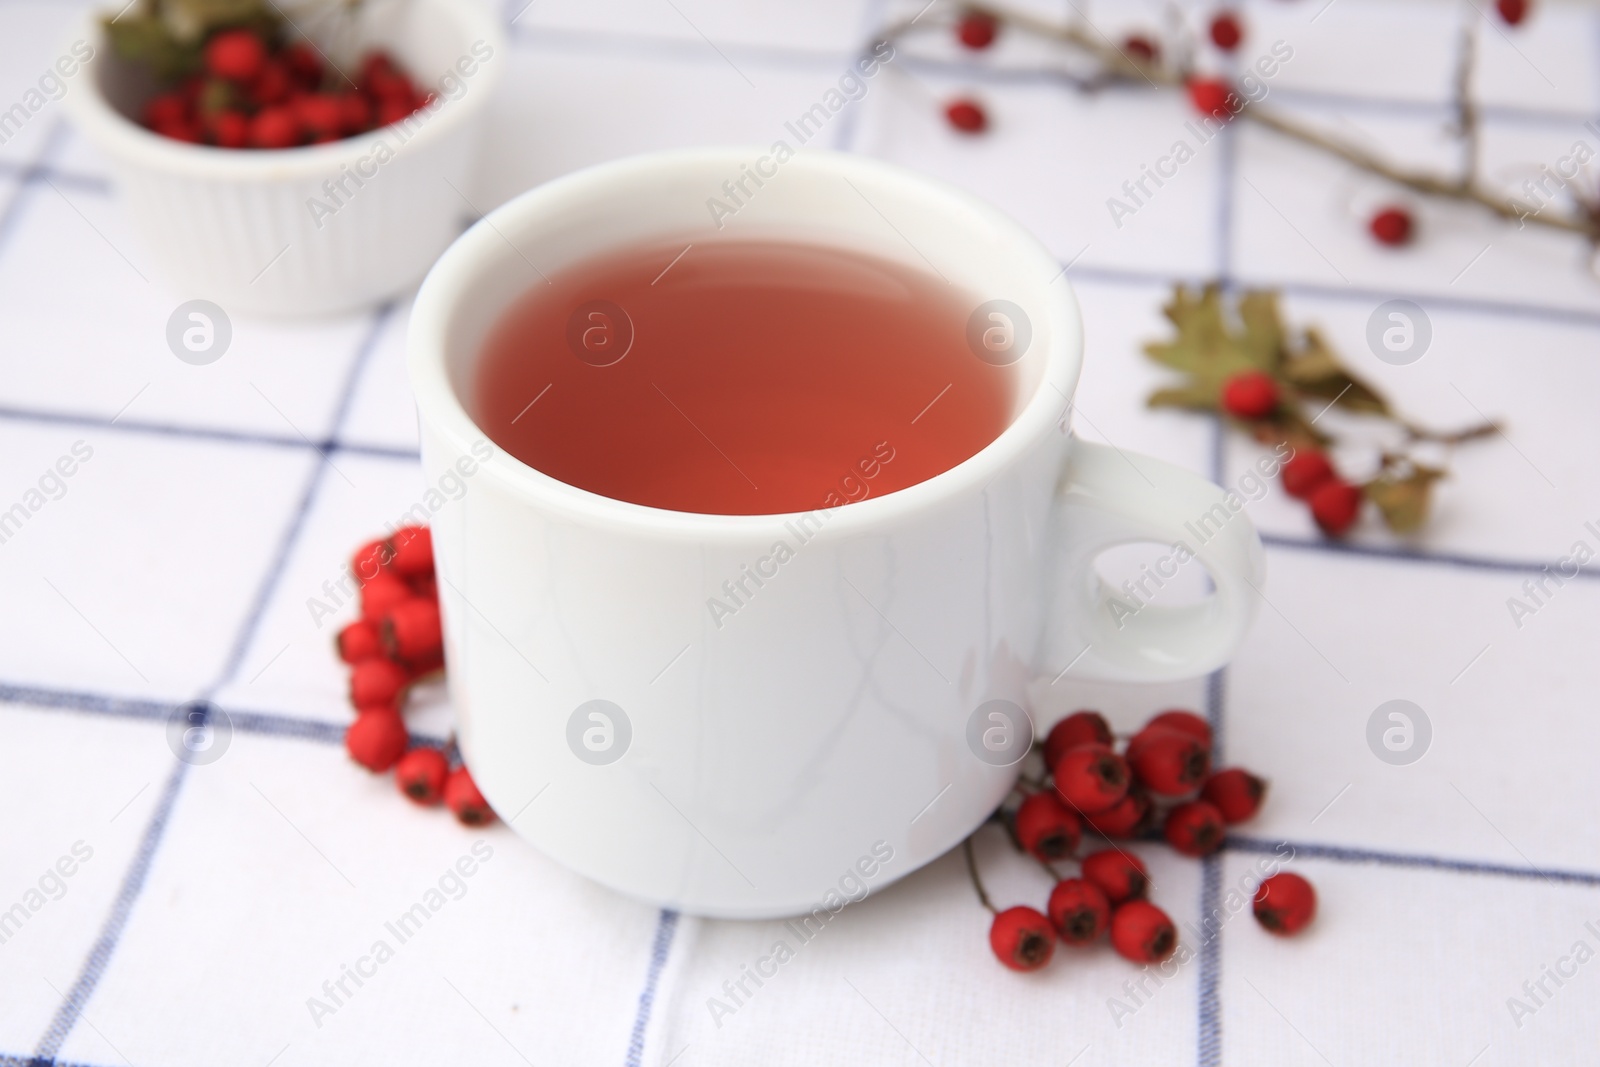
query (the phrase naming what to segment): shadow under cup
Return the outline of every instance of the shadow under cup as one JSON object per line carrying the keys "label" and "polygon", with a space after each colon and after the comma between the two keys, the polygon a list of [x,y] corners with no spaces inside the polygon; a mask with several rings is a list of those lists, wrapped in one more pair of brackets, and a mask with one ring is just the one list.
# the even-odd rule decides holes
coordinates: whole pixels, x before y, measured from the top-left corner
{"label": "shadow under cup", "polygon": [[[475,226],[441,258],[418,295],[406,343],[421,425],[424,476],[430,485],[455,471],[468,489],[431,515],[452,696],[463,754],[487,800],[518,833],[555,860],[617,891],[697,915],[757,919],[809,912],[848,875],[876,890],[942,855],[989,815],[1009,791],[1017,769],[973,755],[970,717],[995,700],[1024,704],[1043,627],[1053,507],[1069,440],[1061,426],[1079,371],[1081,336],[1076,304],[1054,258],[1011,220],[964,193],[887,164],[821,151],[763,165],[772,172],[719,227],[707,204],[765,155],[756,149],[676,152],[621,161],[565,177],[517,198]],[[1011,389],[1005,429],[968,460],[898,491],[794,514],[716,514],[646,507],[595,494],[543,474],[499,450],[470,415],[483,344],[508,309],[546,276],[615,248],[738,239],[820,244],[944,276],[964,300],[1004,302],[1027,319],[1026,352],[989,354],[1010,369]]]}

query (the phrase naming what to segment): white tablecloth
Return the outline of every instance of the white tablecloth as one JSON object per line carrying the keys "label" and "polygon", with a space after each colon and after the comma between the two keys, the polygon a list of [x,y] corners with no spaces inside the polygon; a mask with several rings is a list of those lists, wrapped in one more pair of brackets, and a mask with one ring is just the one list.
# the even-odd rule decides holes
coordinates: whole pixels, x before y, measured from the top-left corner
{"label": "white tablecloth", "polygon": [[[1158,984],[1105,948],[1066,952],[1035,976],[1001,970],[956,854],[849,908],[729,1017],[707,1008],[781,933],[777,924],[696,921],[621,898],[555,866],[498,825],[478,832],[411,806],[344,756],[345,676],[307,605],[355,547],[418,496],[415,422],[400,360],[407,305],[309,324],[235,319],[231,352],[206,368],[179,363],[164,343],[166,317],[184,299],[144,265],[103,163],[50,103],[0,146],[0,512],[22,501],[29,516],[0,543],[0,922],[0,1060],[153,1067],[413,1063],[753,1064],[1545,1064],[1593,1062],[1600,1020],[1600,824],[1595,821],[1597,570],[1553,586],[1517,627],[1506,603],[1600,523],[1600,291],[1579,241],[1504,225],[1471,208],[1421,202],[1413,248],[1380,249],[1362,227],[1385,187],[1259,128],[1229,129],[1118,228],[1105,201],[1172,146],[1190,113],[1179,96],[1136,87],[1081,96],[1055,76],[1049,51],[1007,33],[990,53],[962,54],[943,34],[914,41],[827,132],[836,146],[913,166],[973,189],[1023,221],[1070,266],[1089,336],[1077,431],[1232,481],[1258,450],[1200,416],[1147,412],[1142,399],[1163,376],[1138,350],[1167,331],[1159,309],[1174,280],[1281,287],[1291,322],[1312,324],[1418,420],[1451,427],[1491,414],[1508,435],[1458,449],[1427,532],[1404,544],[1368,523],[1344,545],[1328,544],[1278,488],[1249,510],[1269,548],[1268,601],[1238,661],[1213,679],[1160,687],[1037,686],[1039,715],[1098,705],[1124,730],[1160,707],[1185,703],[1213,715],[1226,757],[1274,780],[1265,813],[1204,864],[1142,848],[1194,959]],[[874,28],[921,5],[855,0],[783,5],[669,0],[512,0],[513,42],[479,207],[584,164],[665,146],[771,139],[833,83]],[[1270,84],[1275,105],[1417,165],[1450,166],[1449,94],[1463,5],[1385,0],[1245,3],[1249,56],[1282,39],[1294,50]],[[1485,174],[1514,184],[1567,153],[1600,108],[1600,11],[1546,2],[1520,30],[1479,25]],[[1302,938],[1280,941],[1238,916],[1208,940],[1192,932],[1282,842],[1321,892],[1321,916]],[[74,4],[0,1],[0,109],[19,99],[56,55]],[[1435,331],[1430,354],[1409,367],[1380,364],[1364,346],[1367,316],[1394,295],[1422,303]],[[172,707],[212,699],[235,727],[226,757],[206,767],[176,762],[165,739]],[[1419,763],[1391,767],[1367,749],[1367,717],[1391,698],[1425,708],[1434,737]],[[1048,882],[988,831],[978,852],[998,902],[1042,904]],[[444,880],[449,902],[358,985],[348,978],[385,927]],[[934,101],[960,89],[982,97],[994,128],[978,139],[950,131]],[[1156,5],[1079,5],[1110,36],[1156,21]],[[439,692],[411,720],[421,734],[448,734],[450,710]],[[455,881],[447,871],[477,849],[475,876]],[[78,448],[71,478],[44,477]]]}

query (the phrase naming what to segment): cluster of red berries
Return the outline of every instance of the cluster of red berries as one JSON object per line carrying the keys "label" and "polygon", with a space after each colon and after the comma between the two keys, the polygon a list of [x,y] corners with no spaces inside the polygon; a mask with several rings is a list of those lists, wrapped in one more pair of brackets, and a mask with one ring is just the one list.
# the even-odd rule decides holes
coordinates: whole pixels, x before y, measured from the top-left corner
{"label": "cluster of red berries", "polygon": [[[1213,77],[1192,77],[1185,82],[1192,104],[1203,115],[1224,120],[1229,119],[1244,102],[1226,80]],[[965,12],[955,23],[955,38],[965,48],[976,51],[990,48],[1000,32],[1000,21],[986,10],[972,9]],[[1239,13],[1226,9],[1214,13],[1207,24],[1207,36],[1216,48],[1227,53],[1235,52],[1245,39],[1245,28]],[[960,97],[945,103],[945,116],[950,125],[962,133],[977,134],[988,128],[988,118],[981,104],[969,97]],[[1388,245],[1404,244],[1410,238],[1411,216],[1402,208],[1385,208],[1372,218],[1369,226],[1377,240]],[[1149,35],[1134,33],[1124,38],[1118,48],[1123,56],[1141,67],[1157,67],[1161,57],[1160,45]],[[1507,25],[1519,25],[1531,10],[1531,0],[1497,0],[1496,8]]]}
{"label": "cluster of red berries", "polygon": [[376,773],[394,770],[401,793],[420,805],[446,804],[461,822],[475,826],[491,822],[494,816],[464,764],[451,768],[447,753],[429,746],[413,746],[400,714],[411,685],[444,669],[442,633],[430,532],[425,526],[399,528],[389,537],[364,544],[352,559],[352,573],[360,584],[361,617],[342,629],[335,640],[339,658],[351,665],[349,697],[358,717],[346,730],[346,749],[356,762]]}
{"label": "cluster of red berries", "polygon": [[[1024,905],[996,912],[990,931],[991,948],[1003,964],[1015,970],[1034,970],[1048,962],[1057,943],[1087,945],[1108,931],[1114,951],[1133,962],[1145,964],[1163,961],[1177,949],[1177,929],[1165,912],[1148,900],[1149,876],[1143,861],[1114,842],[1144,836],[1158,825],[1168,843],[1183,855],[1201,857],[1220,849],[1228,826],[1254,817],[1264,799],[1266,781],[1240,768],[1211,771],[1211,730],[1206,721],[1189,711],[1169,710],[1152,717],[1119,754],[1105,718],[1085,709],[1058,722],[1045,739],[1043,755],[1050,774],[1049,786],[1027,794],[1010,818],[1015,843],[1047,866],[1076,856],[1085,828],[1107,839],[1112,846],[1081,857],[1079,877],[1057,880],[1043,913]],[[1254,906],[1258,919],[1274,933],[1291,934],[1304,927],[1314,913],[1315,898],[1304,878],[1282,873],[1264,883]]]}
{"label": "cluster of red berries", "polygon": [[144,109],[144,124],[154,132],[173,139],[228,148],[280,149],[344,139],[397,122],[429,102],[388,54],[375,50],[362,59],[358,83],[330,89],[324,61],[309,43],[300,39],[272,49],[262,36],[248,29],[227,29],[213,35],[203,46],[201,71],[182,80],[176,87],[151,99]]}
{"label": "cluster of red berries", "polygon": [[[1337,537],[1347,533],[1359,517],[1365,495],[1361,487],[1341,479],[1326,453],[1318,449],[1302,448],[1284,465],[1280,474],[1287,494],[1309,504],[1313,519],[1327,535]],[[1283,399],[1278,382],[1265,371],[1245,371],[1229,377],[1222,387],[1221,406],[1226,413],[1241,421],[1259,422],[1274,418]]]}

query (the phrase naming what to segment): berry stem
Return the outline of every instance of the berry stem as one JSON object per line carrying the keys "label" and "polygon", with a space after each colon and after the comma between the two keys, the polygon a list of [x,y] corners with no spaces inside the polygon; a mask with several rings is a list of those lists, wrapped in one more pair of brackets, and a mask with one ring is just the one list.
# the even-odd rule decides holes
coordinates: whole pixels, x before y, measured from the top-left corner
{"label": "berry stem", "polygon": [[975,859],[972,842],[973,838],[971,834],[963,843],[963,848],[970,879],[981,904],[992,913],[997,914],[997,910],[991,902],[979,875]]}
{"label": "berry stem", "polygon": [[1410,440],[1431,442],[1452,445],[1502,432],[1501,427],[1496,422],[1490,421],[1455,432],[1441,432],[1422,427],[1400,417],[1397,421]]}
{"label": "berry stem", "polygon": [[1477,22],[1475,18],[1462,28],[1454,88],[1454,101],[1457,117],[1454,131],[1461,138],[1462,162],[1462,173],[1458,184],[1461,191],[1468,192],[1478,184],[1479,130],[1477,107],[1471,95],[1471,85],[1476,55],[1477,37]]}
{"label": "berry stem", "polygon": [[1037,857],[1034,857],[1041,867],[1051,876],[1053,880],[1058,882],[1062,880],[1064,876],[1058,871],[1050,861]]}

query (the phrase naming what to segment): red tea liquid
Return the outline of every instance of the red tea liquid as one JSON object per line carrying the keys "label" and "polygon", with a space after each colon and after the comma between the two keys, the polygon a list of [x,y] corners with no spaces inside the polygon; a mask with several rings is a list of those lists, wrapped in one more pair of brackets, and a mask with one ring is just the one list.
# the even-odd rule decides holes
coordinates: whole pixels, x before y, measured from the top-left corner
{"label": "red tea liquid", "polygon": [[507,310],[486,338],[469,407],[480,427],[504,450],[559,481],[618,500],[686,513],[776,514],[836,506],[909,487],[960,464],[995,439],[1011,420],[1014,370],[982,361],[967,344],[968,319],[976,302],[937,276],[856,252],[798,243],[748,241],[633,248],[584,261],[537,284]]}

